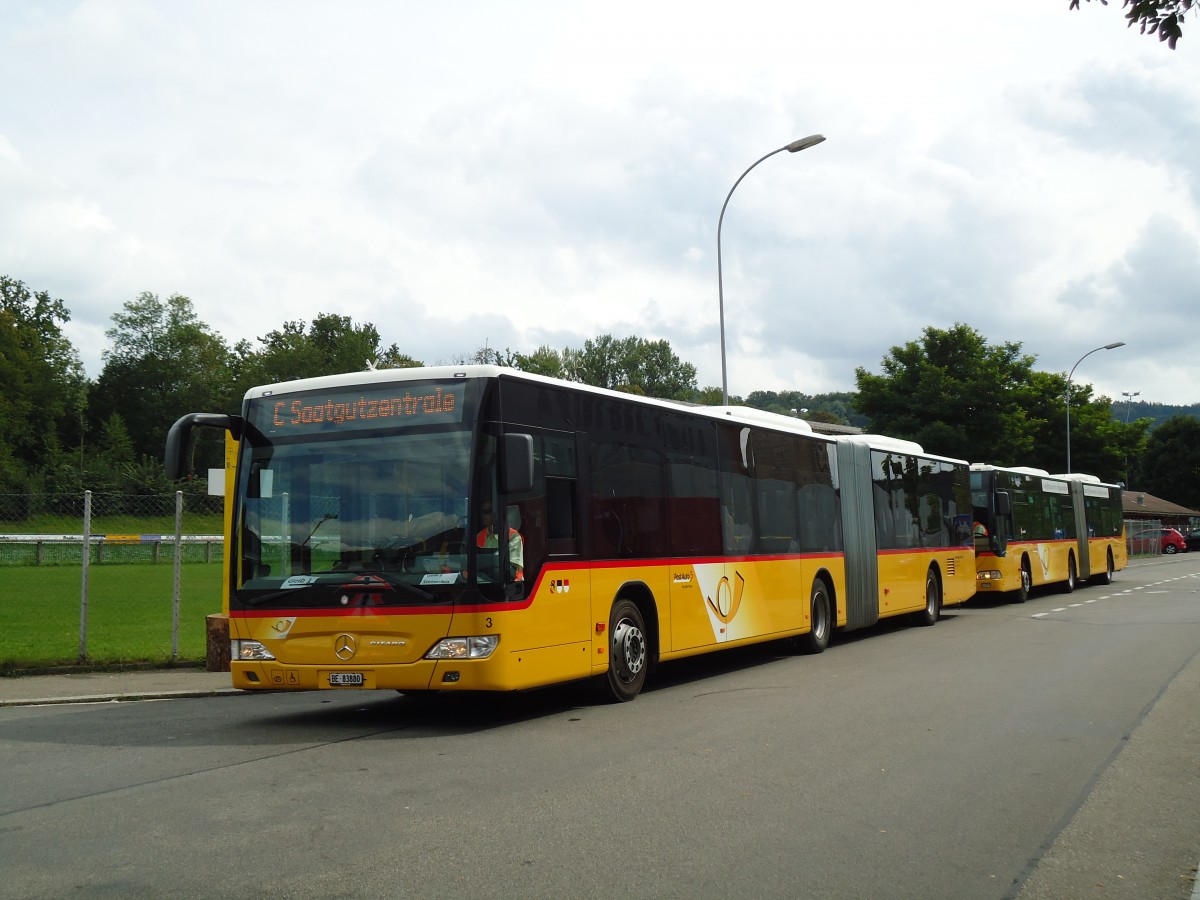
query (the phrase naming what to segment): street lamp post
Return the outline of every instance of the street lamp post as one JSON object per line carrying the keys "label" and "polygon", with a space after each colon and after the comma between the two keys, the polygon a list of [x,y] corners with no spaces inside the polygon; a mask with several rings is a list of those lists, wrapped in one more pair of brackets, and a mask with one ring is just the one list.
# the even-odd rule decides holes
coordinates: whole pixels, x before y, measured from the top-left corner
{"label": "street lamp post", "polygon": [[815,134],[794,141],[767,154],[757,160],[746,169],[733,185],[724,201],[719,218],[717,238],[718,281],[719,295],[720,339],[723,405],[728,405],[728,393],[723,292],[723,281],[721,247],[721,234],[725,210],[735,189],[750,171],[766,159],[785,150],[794,153],[816,145],[824,141],[825,137],[820,134]]}
{"label": "street lamp post", "polygon": [[1066,473],[1071,474],[1070,419],[1071,385],[1073,374],[1078,365],[1088,356],[1101,350],[1110,350],[1124,346],[1124,341],[1118,341],[1090,350],[1078,359],[1070,371],[1067,381],[1066,402]]}
{"label": "street lamp post", "polygon": [[[1131,402],[1134,397],[1140,396],[1140,390],[1133,392],[1122,392],[1122,396],[1126,398],[1127,404],[1125,424],[1129,424],[1130,412],[1130,406]],[[1125,485],[1126,489],[1130,489],[1129,462],[1128,452],[1125,456]]]}
{"label": "street lamp post", "polygon": [[1129,421],[1131,400],[1140,395],[1140,391],[1134,392],[1122,392],[1122,396],[1126,398],[1127,402],[1127,406],[1125,423],[1128,424]]}

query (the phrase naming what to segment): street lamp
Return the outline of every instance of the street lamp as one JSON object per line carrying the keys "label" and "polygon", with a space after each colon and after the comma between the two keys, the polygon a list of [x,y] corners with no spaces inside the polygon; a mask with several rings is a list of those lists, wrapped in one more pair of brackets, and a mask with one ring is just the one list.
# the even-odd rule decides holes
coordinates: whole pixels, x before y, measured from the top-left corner
{"label": "street lamp", "polygon": [[1067,465],[1066,470],[1067,474],[1071,473],[1070,426],[1070,415],[1071,383],[1074,371],[1086,357],[1101,350],[1110,350],[1124,346],[1124,341],[1118,341],[1090,350],[1078,359],[1070,371],[1067,381],[1066,404],[1066,459]]}
{"label": "street lamp", "polygon": [[793,154],[825,141],[825,137],[820,134],[814,134],[794,141],[767,154],[757,160],[746,169],[733,185],[724,201],[719,218],[717,240],[718,278],[720,325],[720,338],[723,404],[728,406],[728,395],[723,294],[723,282],[721,248],[721,232],[725,210],[737,186],[751,170],[766,159],[785,150]]}
{"label": "street lamp", "polygon": [[1130,412],[1130,404],[1132,399],[1140,395],[1140,390],[1135,392],[1122,392],[1122,396],[1126,397],[1127,403],[1127,407],[1125,423],[1128,424]]}
{"label": "street lamp", "polygon": [[[1122,392],[1122,396],[1126,397],[1127,405],[1125,424],[1129,424],[1130,410],[1130,406],[1131,402],[1134,397],[1140,396],[1140,390],[1133,392]],[[1125,458],[1125,475],[1126,489],[1129,489],[1129,484],[1131,480],[1129,476],[1129,457],[1127,452]]]}

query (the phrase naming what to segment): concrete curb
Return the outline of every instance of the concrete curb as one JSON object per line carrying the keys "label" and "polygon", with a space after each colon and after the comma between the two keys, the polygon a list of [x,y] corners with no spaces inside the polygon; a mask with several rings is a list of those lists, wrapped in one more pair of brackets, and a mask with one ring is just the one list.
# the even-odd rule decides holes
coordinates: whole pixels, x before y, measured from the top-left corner
{"label": "concrete curb", "polygon": [[220,689],[169,690],[138,692],[112,692],[103,694],[53,697],[0,699],[0,708],[11,707],[118,702],[193,698],[246,693],[233,687]]}

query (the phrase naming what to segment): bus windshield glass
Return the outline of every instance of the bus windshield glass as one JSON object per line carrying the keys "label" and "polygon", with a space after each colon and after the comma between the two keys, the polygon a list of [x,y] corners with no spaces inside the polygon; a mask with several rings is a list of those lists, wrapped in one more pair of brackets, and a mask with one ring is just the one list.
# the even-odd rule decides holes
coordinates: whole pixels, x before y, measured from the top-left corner
{"label": "bus windshield glass", "polygon": [[[363,418],[350,420],[345,411],[380,410],[376,395],[387,392],[374,387],[347,398],[320,395],[280,401],[270,397],[252,400],[240,470],[235,525],[238,564],[233,586],[235,601],[242,605],[316,607],[410,604],[448,599],[467,579],[473,565],[478,584],[499,578],[498,561],[473,548],[466,535],[472,440],[471,417],[462,413],[463,390],[445,395],[454,398],[457,409],[442,417],[384,418],[384,428]],[[294,414],[319,421],[278,424]]]}

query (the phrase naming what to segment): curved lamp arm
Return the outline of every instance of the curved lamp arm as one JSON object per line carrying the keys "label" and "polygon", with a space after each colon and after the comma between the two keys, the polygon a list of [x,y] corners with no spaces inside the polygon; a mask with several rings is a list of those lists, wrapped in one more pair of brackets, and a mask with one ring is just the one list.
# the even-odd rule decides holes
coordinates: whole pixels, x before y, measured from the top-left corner
{"label": "curved lamp arm", "polygon": [[717,245],[720,333],[720,341],[723,405],[728,405],[728,395],[723,295],[723,280],[721,246],[721,236],[724,214],[730,200],[737,187],[750,171],[766,159],[783,151],[794,153],[822,143],[826,138],[820,134],[815,134],[794,141],[762,156],[748,167],[735,182],[728,193],[722,206],[718,222]]}
{"label": "curved lamp arm", "polygon": [[1101,350],[1110,350],[1124,346],[1124,341],[1118,341],[1090,350],[1078,359],[1070,371],[1067,380],[1066,403],[1066,473],[1071,474],[1070,424],[1071,381],[1075,370],[1086,357]]}

